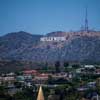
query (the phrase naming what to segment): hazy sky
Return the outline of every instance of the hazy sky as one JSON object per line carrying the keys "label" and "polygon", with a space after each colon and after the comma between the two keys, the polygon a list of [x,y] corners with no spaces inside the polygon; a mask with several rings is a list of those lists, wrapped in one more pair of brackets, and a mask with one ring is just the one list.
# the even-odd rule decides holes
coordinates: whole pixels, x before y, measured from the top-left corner
{"label": "hazy sky", "polygon": [[45,34],[49,32],[56,31],[66,31],[75,30],[79,30],[82,25],[84,25],[85,9],[86,6],[88,6],[88,13],[89,27],[93,28],[94,29],[100,30],[100,0],[0,0],[0,35],[2,35],[10,32],[23,31],[29,32],[33,34]]}

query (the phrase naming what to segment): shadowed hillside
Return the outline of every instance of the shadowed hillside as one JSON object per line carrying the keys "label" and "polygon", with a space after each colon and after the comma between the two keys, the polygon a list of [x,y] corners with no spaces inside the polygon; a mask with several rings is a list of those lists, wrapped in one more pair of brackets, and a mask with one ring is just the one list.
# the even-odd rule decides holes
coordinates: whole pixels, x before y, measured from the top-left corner
{"label": "shadowed hillside", "polygon": [[74,62],[91,63],[95,64],[100,62],[100,32],[92,31],[88,32],[70,32],[68,33],[59,31],[57,32],[48,33],[46,36],[53,36],[62,35],[67,37],[66,40],[67,41],[55,42],[41,42],[40,39],[43,36],[41,35],[34,35],[21,31],[20,32],[12,33],[10,33],[4,36],[0,37],[0,59],[3,60],[9,60],[24,61],[41,62],[48,62],[63,61]]}

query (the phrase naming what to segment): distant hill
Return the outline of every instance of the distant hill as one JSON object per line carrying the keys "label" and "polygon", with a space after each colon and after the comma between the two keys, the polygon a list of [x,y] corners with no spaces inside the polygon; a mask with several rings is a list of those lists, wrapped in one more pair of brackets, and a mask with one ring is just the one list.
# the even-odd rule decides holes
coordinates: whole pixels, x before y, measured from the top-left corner
{"label": "distant hill", "polygon": [[[33,46],[36,46],[40,40],[40,37],[42,37],[42,35],[33,35],[29,33],[21,31],[19,32],[9,33],[1,37],[0,38],[0,58],[3,59],[13,59],[11,58],[17,59],[18,54],[22,53],[26,48],[29,48]],[[20,58],[19,56],[18,60]]]}
{"label": "distant hill", "polygon": [[0,60],[8,60],[25,61],[42,62],[54,62],[60,60],[58,61],[64,62],[62,61],[74,62],[91,63],[95,64],[96,63],[100,63],[100,32],[95,31],[85,32],[80,32],[82,31],[76,32],[61,32],[63,31],[52,32],[45,35],[46,36],[64,36],[68,37],[66,38],[67,40],[63,42],[40,42],[40,38],[44,36],[40,35],[34,35],[26,32],[20,31],[21,32],[9,33],[1,37],[0,38]]}

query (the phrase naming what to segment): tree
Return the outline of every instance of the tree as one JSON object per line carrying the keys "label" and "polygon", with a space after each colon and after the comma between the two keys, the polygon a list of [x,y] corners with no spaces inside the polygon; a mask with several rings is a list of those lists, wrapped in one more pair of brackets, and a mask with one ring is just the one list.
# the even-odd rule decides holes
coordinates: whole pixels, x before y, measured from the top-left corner
{"label": "tree", "polygon": [[28,100],[26,96],[26,94],[25,96],[23,92],[16,92],[18,93],[14,94],[13,98],[14,96],[14,100]]}
{"label": "tree", "polygon": [[5,86],[0,86],[0,100],[13,100],[11,96],[10,96],[5,88]]}
{"label": "tree", "polygon": [[73,68],[78,69],[76,68],[80,68],[80,65],[78,64],[73,64],[72,67]]}
{"label": "tree", "polygon": [[52,84],[53,79],[51,75],[48,76],[48,81],[47,82],[48,84]]}
{"label": "tree", "polygon": [[0,86],[0,95],[4,95],[5,93],[5,87],[4,86]]}
{"label": "tree", "polygon": [[56,73],[59,73],[60,71],[60,63],[61,62],[57,61],[55,63],[55,69]]}
{"label": "tree", "polygon": [[16,82],[18,81],[14,82],[15,87],[17,88],[21,88],[22,87],[22,83],[20,82]]}
{"label": "tree", "polygon": [[22,91],[20,91],[13,95],[14,100],[36,100],[36,92],[34,92],[32,86],[31,88],[25,87],[27,88],[23,88]]}
{"label": "tree", "polygon": [[67,71],[67,66],[68,68],[69,64],[68,62],[64,62],[63,67],[64,65],[64,70]]}

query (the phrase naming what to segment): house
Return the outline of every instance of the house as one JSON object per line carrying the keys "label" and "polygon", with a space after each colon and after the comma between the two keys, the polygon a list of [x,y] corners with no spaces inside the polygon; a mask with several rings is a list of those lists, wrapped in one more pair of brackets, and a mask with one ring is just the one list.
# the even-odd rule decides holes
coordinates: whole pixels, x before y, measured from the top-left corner
{"label": "house", "polygon": [[16,77],[16,80],[19,82],[24,82],[25,81],[25,77],[21,75],[20,75]]}
{"label": "house", "polygon": [[96,86],[96,82],[89,82],[88,84],[87,82],[87,86],[91,88],[95,88]]}
{"label": "house", "polygon": [[85,95],[85,100],[100,100],[100,97],[97,92],[93,91],[95,92],[91,92]]}
{"label": "house", "polygon": [[88,68],[95,68],[95,66],[93,65],[86,65],[83,67]]}
{"label": "house", "polygon": [[7,74],[5,75],[7,76],[15,76],[15,73],[11,72]]}
{"label": "house", "polygon": [[40,74],[34,77],[33,81],[36,83],[44,83],[48,80],[48,76],[50,75],[46,74],[42,73],[43,74]]}
{"label": "house", "polygon": [[7,77],[2,77],[2,81],[5,82],[14,82],[16,80],[15,77],[11,76],[5,76]]}
{"label": "house", "polygon": [[24,70],[23,73],[25,75],[37,75],[38,74],[37,70]]}

